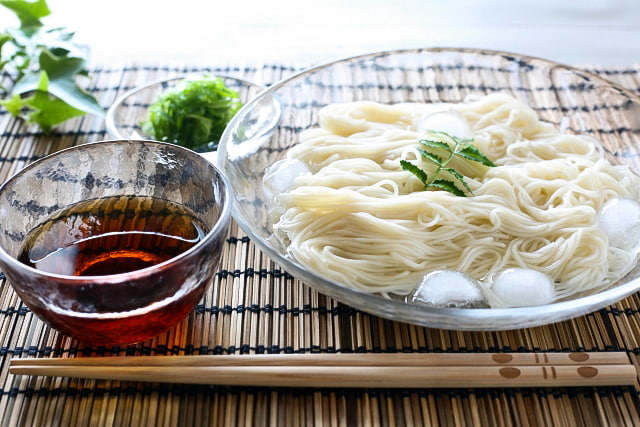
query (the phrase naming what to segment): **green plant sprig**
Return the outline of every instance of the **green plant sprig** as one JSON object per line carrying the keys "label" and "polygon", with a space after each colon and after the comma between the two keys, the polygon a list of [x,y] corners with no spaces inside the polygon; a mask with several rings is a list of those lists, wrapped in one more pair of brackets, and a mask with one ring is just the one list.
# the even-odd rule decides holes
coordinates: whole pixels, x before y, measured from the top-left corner
{"label": "green plant sprig", "polygon": [[36,123],[43,131],[48,132],[55,126],[68,119],[90,113],[100,116],[104,115],[104,111],[94,96],[78,85],[76,76],[89,76],[86,67],[89,52],[89,48],[73,41],[74,33],[64,28],[45,28],[40,19],[50,15],[50,10],[45,0],[0,0],[0,5],[14,12],[20,22],[20,27],[0,29],[0,76],[8,78],[10,84],[5,87],[0,85],[0,104],[14,116],[19,117],[30,123]]}
{"label": "green plant sprig", "polygon": [[[423,158],[436,165],[436,169],[430,174],[405,159],[400,161],[403,170],[410,172],[420,180],[424,186],[423,190],[434,189],[447,191],[457,196],[466,197],[466,193],[456,185],[455,181],[461,184],[468,194],[473,195],[471,190],[463,175],[447,165],[457,156],[472,161],[477,162],[489,167],[497,166],[473,145],[473,139],[464,139],[437,131],[428,131],[429,138],[419,140],[420,144],[431,151],[423,149],[419,150]],[[442,172],[447,173],[456,180],[454,181],[440,177]],[[440,157],[434,150],[445,150],[446,158]]]}

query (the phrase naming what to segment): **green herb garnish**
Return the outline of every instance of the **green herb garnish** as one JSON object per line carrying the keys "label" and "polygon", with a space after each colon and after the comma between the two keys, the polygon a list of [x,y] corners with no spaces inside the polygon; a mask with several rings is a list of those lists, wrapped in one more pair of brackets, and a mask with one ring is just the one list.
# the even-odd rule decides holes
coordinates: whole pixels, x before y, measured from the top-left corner
{"label": "green herb garnish", "polygon": [[56,125],[71,118],[89,113],[103,115],[104,111],[95,98],[76,83],[75,79],[77,75],[88,76],[85,67],[89,51],[87,47],[73,42],[74,33],[64,28],[45,29],[40,19],[50,15],[50,11],[45,0],[28,1],[24,0],[0,0],[0,4],[14,12],[20,21],[20,28],[8,28],[0,33],[0,71],[9,78],[11,84],[6,87],[0,86],[0,105],[4,106],[13,116],[20,117],[28,122],[37,124],[43,131],[48,132]]}
{"label": "green herb garnish", "polygon": [[[465,192],[457,186],[456,182],[460,183],[467,193],[473,194],[462,174],[452,167],[448,167],[449,163],[457,157],[480,163],[488,167],[495,167],[494,163],[483,154],[472,144],[473,140],[455,137],[443,132],[429,131],[429,138],[419,140],[420,144],[429,150],[419,149],[422,157],[437,167],[429,176],[427,172],[410,162],[405,160],[400,161],[402,168],[416,176],[424,185],[424,190],[435,189],[447,191],[457,196],[466,197]],[[441,178],[443,172],[453,179]]]}
{"label": "green herb garnish", "polygon": [[200,80],[191,80],[182,82],[173,89],[162,94],[153,102],[150,108],[148,119],[141,124],[143,133],[157,140],[178,144],[197,151],[212,151],[217,149],[219,140],[226,126],[242,105],[237,92],[226,87],[223,80],[218,77],[207,77]]}

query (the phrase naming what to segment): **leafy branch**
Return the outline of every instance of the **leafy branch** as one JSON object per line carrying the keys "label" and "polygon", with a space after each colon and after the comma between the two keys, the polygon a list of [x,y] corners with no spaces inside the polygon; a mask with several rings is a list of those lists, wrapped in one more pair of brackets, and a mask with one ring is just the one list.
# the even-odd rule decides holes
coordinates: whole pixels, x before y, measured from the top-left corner
{"label": "leafy branch", "polygon": [[[460,183],[467,193],[473,194],[463,175],[448,165],[456,156],[461,158],[480,163],[489,167],[495,167],[495,164],[482,153],[472,144],[473,140],[455,137],[444,132],[430,131],[428,139],[418,140],[422,146],[430,150],[420,149],[421,156],[426,160],[435,165],[436,169],[430,175],[424,170],[410,162],[405,160],[400,161],[403,170],[410,172],[422,182],[425,190],[432,188],[447,191],[457,196],[466,197],[466,193],[457,186],[456,182]],[[441,172],[446,173],[455,180],[443,179]],[[436,154],[444,150],[445,157]]]}
{"label": "leafy branch", "polygon": [[75,76],[87,76],[88,72],[85,67],[89,51],[87,47],[73,42],[74,33],[64,28],[44,29],[41,19],[51,14],[45,0],[0,0],[0,4],[14,12],[20,21],[20,28],[8,28],[0,33],[0,70],[11,82],[9,87],[0,86],[1,104],[13,115],[22,118],[29,123],[36,123],[44,132],[49,132],[52,127],[68,119],[88,113],[103,115],[104,110],[93,96],[77,84]]}

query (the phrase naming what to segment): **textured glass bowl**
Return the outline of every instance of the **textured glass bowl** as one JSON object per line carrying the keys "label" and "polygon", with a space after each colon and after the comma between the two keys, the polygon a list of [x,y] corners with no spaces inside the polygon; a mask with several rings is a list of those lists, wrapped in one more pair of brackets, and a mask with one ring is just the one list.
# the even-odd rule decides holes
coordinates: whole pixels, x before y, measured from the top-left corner
{"label": "textured glass bowl", "polygon": [[[262,181],[265,169],[286,155],[287,150],[297,144],[299,132],[316,125],[319,110],[329,103],[368,100],[386,103],[411,102],[460,102],[468,95],[484,95],[495,92],[507,93],[530,105],[542,119],[560,126],[561,121],[571,132],[591,134],[602,142],[611,162],[630,164],[637,173],[640,162],[640,99],[634,94],[590,73],[545,60],[508,53],[468,49],[417,49],[370,54],[346,59],[309,69],[273,85],[243,108],[229,124],[222,138],[218,153],[218,164],[231,182],[234,192],[233,216],[256,244],[273,260],[297,278],[320,292],[364,311],[395,320],[432,327],[463,330],[496,330],[528,327],[560,321],[605,307],[640,289],[640,271],[637,267],[608,290],[568,301],[533,307],[496,309],[484,308],[436,308],[359,292],[307,270],[287,253],[287,249],[271,238],[273,225],[268,214],[270,199],[266,197]],[[260,122],[259,117],[265,116],[265,105],[279,105],[277,113],[280,119],[276,126],[264,126],[263,131],[249,136],[242,129]]]}
{"label": "textured glass bowl", "polygon": [[[36,315],[56,329],[84,342],[103,345],[132,343],[151,338],[173,326],[188,315],[211,283],[216,270],[231,218],[231,193],[227,181],[217,168],[198,154],[176,145],[156,142],[120,140],[87,144],[60,151],[31,164],[0,186],[0,266],[23,301]],[[76,276],[52,273],[30,267],[18,260],[27,234],[40,225],[55,217],[67,207],[82,202],[92,203],[83,212],[83,221],[100,226],[115,222],[119,228],[143,205],[129,202],[131,196],[152,197],[156,206],[166,200],[187,208],[207,231],[195,245],[163,262],[133,271],[99,276]],[[126,196],[109,209],[97,209],[96,199]],[[161,212],[166,217],[162,221],[162,227],[181,227],[183,222]],[[141,216],[133,229],[144,232],[158,230],[146,228],[149,216]],[[101,212],[105,212],[104,220],[94,220]],[[136,246],[125,243],[124,250]]]}
{"label": "textured glass bowl", "polygon": [[[156,80],[129,90],[117,99],[108,110],[105,121],[107,130],[113,139],[143,139],[147,140],[154,139],[144,134],[141,128],[141,123],[147,119],[149,106],[153,103],[157,96],[171,89],[186,79],[199,79],[206,75],[186,75]],[[242,104],[244,104],[265,88],[261,86],[242,79],[229,76],[211,74],[211,76],[220,77],[228,88],[237,91]]]}

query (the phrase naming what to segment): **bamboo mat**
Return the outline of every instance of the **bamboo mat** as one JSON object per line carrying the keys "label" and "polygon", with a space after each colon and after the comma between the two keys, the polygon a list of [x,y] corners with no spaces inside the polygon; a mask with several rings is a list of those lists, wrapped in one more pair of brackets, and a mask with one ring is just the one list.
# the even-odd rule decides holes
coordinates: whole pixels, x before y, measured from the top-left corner
{"label": "bamboo mat", "polygon": [[[514,425],[602,426],[640,425],[640,393],[633,387],[498,389],[301,389],[195,386],[28,377],[8,375],[8,361],[13,357],[68,357],[173,354],[217,354],[319,352],[453,352],[625,351],[640,369],[640,293],[607,308],[575,319],[541,327],[499,332],[462,332],[433,329],[390,321],[358,311],[311,290],[281,269],[260,252],[236,224],[232,225],[214,284],[186,320],[173,329],[152,340],[128,347],[89,348],[48,328],[24,306],[1,274],[0,279],[0,425],[126,426],[131,425],[314,425],[318,426],[379,425],[460,425],[505,426]],[[67,122],[52,135],[46,136],[1,112],[0,117],[0,182],[31,162],[47,154],[74,145],[108,138],[102,119],[89,116]],[[124,67],[94,67],[88,87],[105,108],[126,90],[163,76],[202,71],[238,76],[267,85],[296,71],[295,67],[277,65],[207,68],[177,66],[165,67],[132,65]],[[640,94],[640,66],[621,69],[590,69]]]}

